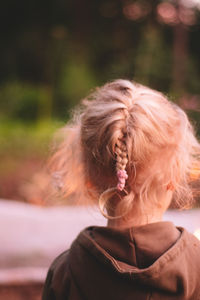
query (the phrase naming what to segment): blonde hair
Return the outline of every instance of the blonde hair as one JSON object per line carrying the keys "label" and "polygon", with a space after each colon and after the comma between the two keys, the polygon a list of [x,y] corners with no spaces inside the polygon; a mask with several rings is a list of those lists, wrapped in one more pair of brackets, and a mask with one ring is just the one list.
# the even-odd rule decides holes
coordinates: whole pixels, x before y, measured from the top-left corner
{"label": "blonde hair", "polygon": [[[121,217],[131,218],[130,210],[134,209],[142,211],[147,206],[150,198],[154,206],[159,205],[157,194],[158,190],[165,189],[171,184],[173,185],[175,202],[182,208],[186,207],[191,201],[193,197],[193,191],[190,183],[191,179],[190,175],[193,168],[199,168],[200,162],[200,145],[195,137],[193,128],[183,110],[169,100],[161,93],[144,86],[125,80],[115,80],[97,89],[82,101],[82,107],[77,110],[73,119],[63,130],[64,139],[50,161],[50,170],[54,176],[61,197],[65,198],[74,197],[84,202],[89,199],[94,203],[98,203],[99,198],[101,211],[105,216],[110,217],[117,214]],[[116,188],[118,181],[117,174],[118,170],[124,170],[129,177],[123,180],[124,184],[122,190]]]}

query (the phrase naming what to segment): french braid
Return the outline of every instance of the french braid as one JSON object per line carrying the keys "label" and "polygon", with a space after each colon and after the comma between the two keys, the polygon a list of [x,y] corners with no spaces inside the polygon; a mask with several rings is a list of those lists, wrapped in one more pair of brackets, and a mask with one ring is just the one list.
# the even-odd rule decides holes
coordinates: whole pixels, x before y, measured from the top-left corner
{"label": "french braid", "polygon": [[126,143],[124,136],[123,138],[118,139],[118,140],[115,147],[116,161],[116,169],[118,181],[117,188],[120,192],[121,191],[124,189],[126,180],[128,177],[126,170],[126,166],[128,162],[128,155]]}

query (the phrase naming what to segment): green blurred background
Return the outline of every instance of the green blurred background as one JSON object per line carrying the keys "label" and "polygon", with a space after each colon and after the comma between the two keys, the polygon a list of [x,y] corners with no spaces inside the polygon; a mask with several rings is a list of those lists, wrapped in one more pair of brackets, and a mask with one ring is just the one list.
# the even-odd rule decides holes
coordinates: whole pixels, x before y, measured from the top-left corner
{"label": "green blurred background", "polygon": [[0,156],[1,160],[0,175],[0,198],[14,199],[39,204],[43,204],[44,195],[47,182],[43,168],[49,152],[49,146],[54,132],[68,120],[71,109],[94,87],[116,78],[129,78],[162,91],[186,110],[200,134],[199,110],[200,106],[200,0],[176,0],[172,1],[140,0],[43,0],[18,1],[8,0],[0,2],[0,29],[1,33],[0,74]]}

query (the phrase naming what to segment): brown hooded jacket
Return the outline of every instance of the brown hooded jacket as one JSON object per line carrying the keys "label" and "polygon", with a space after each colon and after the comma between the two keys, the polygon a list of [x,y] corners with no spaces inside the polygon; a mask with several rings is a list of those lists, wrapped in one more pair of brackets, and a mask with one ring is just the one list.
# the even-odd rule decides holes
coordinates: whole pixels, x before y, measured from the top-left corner
{"label": "brown hooded jacket", "polygon": [[123,230],[106,227],[90,227],[81,232],[74,242],[69,250],[63,253],[54,261],[49,270],[46,280],[43,292],[43,300],[156,300],[160,299],[165,300],[171,299],[184,300],[200,300],[200,242],[191,234],[182,228],[177,228],[170,222],[159,222]]}

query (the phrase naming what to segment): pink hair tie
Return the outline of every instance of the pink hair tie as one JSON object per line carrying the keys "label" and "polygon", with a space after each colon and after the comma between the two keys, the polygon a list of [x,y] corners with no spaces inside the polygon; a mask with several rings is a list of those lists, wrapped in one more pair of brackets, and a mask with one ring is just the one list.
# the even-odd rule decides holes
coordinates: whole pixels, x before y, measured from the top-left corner
{"label": "pink hair tie", "polygon": [[126,180],[128,177],[126,170],[118,170],[117,173],[118,181],[117,188],[120,192],[121,191],[124,189]]}

